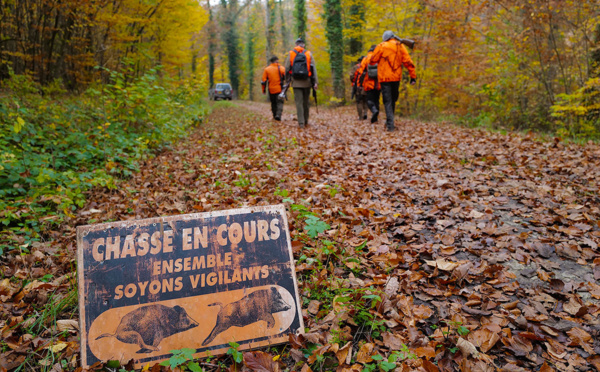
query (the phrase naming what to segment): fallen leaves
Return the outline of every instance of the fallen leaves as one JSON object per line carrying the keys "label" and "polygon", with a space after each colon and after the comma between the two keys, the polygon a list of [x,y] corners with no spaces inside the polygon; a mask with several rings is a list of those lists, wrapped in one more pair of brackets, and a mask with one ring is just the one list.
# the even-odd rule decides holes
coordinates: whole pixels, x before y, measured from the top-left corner
{"label": "fallen leaves", "polygon": [[470,356],[474,358],[479,358],[479,353],[475,347],[472,343],[466,340],[461,337],[460,336],[457,340],[457,346],[465,357]]}
{"label": "fallen leaves", "polygon": [[[64,276],[72,271],[74,248],[74,225],[95,222],[283,203],[288,206],[288,218],[307,335],[291,335],[289,348],[276,360],[272,350],[244,353],[244,369],[261,371],[294,370],[332,370],[354,372],[378,366],[374,356],[404,355],[395,362],[397,371],[489,371],[566,370],[567,366],[586,371],[599,368],[600,264],[600,209],[596,200],[598,145],[581,146],[526,140],[517,134],[504,135],[400,119],[399,131],[388,135],[378,126],[351,120],[353,107],[323,110],[306,130],[299,130],[287,112],[282,122],[274,125],[263,118],[268,114],[268,105],[239,103],[242,108],[217,109],[189,140],[147,162],[116,190],[95,190],[88,203],[75,217],[50,235],[53,240],[33,248],[31,254],[1,258],[5,277],[0,283],[0,301],[4,306],[0,323],[2,337],[12,349],[0,355],[0,366],[11,370],[24,361],[16,349],[50,351],[69,356],[76,352],[77,324],[74,310],[61,312],[55,326],[38,321],[33,308],[64,297],[72,280]],[[307,231],[305,218],[290,205],[299,205],[318,216]],[[63,339],[49,342],[62,331]]]}
{"label": "fallen leaves", "polygon": [[478,347],[481,352],[486,353],[494,347],[496,343],[501,339],[500,335],[485,328],[483,328],[474,331],[468,334],[468,339],[474,346]]}
{"label": "fallen leaves", "polygon": [[461,264],[457,262],[452,262],[442,258],[439,259],[434,261],[430,261],[426,260],[425,262],[430,266],[432,266],[445,271],[451,271],[453,270]]}
{"label": "fallen leaves", "polygon": [[374,360],[372,358],[372,353],[375,345],[372,343],[364,343],[360,348],[358,352],[355,357],[356,361],[359,363],[364,364],[369,363]]}
{"label": "fallen leaves", "polygon": [[243,361],[245,366],[252,371],[257,372],[278,372],[281,370],[278,362],[274,360],[273,356],[271,354],[260,351],[255,351],[251,352],[247,352],[243,353]]}

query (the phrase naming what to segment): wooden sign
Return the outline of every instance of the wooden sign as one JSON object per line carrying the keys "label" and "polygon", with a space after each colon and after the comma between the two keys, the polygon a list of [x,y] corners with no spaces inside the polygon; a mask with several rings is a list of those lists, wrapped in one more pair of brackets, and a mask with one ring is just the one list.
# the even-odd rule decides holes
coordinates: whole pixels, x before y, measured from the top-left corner
{"label": "wooden sign", "polygon": [[280,205],[121,222],[78,227],[78,274],[82,364],[84,368],[98,361],[117,360],[124,362],[134,359],[137,367],[167,359],[171,356],[170,350],[188,348],[196,349],[196,358],[225,352],[233,340],[245,349],[285,342],[289,333],[303,333],[304,328],[300,305],[285,207]]}

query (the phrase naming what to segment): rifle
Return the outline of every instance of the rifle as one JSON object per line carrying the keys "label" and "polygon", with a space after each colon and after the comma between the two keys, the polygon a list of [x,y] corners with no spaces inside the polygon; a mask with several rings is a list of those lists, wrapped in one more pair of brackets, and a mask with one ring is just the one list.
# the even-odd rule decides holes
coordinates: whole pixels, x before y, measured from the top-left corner
{"label": "rifle", "polygon": [[287,92],[289,88],[290,84],[289,82],[288,82],[284,84],[281,92],[278,96],[278,99],[281,101],[287,100]]}
{"label": "rifle", "polygon": [[357,89],[356,84],[355,86],[353,83],[352,88],[351,100],[353,100],[356,95],[357,91]]}
{"label": "rifle", "polygon": [[318,114],[318,110],[317,95],[316,91],[313,84],[312,93],[313,97],[314,97],[316,109],[316,110]]}
{"label": "rifle", "polygon": [[415,43],[416,43],[414,40],[401,38],[395,35],[393,37],[401,43],[409,47],[411,50],[414,49]]}

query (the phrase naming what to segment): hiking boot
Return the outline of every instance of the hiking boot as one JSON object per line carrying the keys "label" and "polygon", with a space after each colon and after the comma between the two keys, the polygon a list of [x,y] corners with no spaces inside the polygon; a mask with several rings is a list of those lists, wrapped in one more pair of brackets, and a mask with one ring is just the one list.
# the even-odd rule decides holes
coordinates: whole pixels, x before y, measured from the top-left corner
{"label": "hiking boot", "polygon": [[397,131],[397,129],[398,128],[394,127],[389,128],[391,127],[386,127],[386,131],[391,132]]}
{"label": "hiking boot", "polygon": [[274,120],[279,121],[281,121],[281,118],[279,117],[275,117]]}
{"label": "hiking boot", "polygon": [[362,119],[362,120],[366,120],[368,116],[365,114]]}
{"label": "hiking boot", "polygon": [[377,109],[373,114],[371,118],[371,123],[376,123],[378,120],[378,116],[379,112]]}

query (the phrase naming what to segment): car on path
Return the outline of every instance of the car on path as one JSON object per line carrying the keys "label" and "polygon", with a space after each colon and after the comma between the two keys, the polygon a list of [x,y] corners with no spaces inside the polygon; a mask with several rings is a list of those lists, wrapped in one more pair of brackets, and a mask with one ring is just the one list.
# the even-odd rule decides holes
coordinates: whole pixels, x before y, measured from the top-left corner
{"label": "car on path", "polygon": [[228,100],[232,100],[233,96],[233,90],[230,84],[228,83],[219,83],[217,84],[216,84],[215,88],[211,88],[209,91],[209,98],[212,100],[216,101],[220,99]]}

